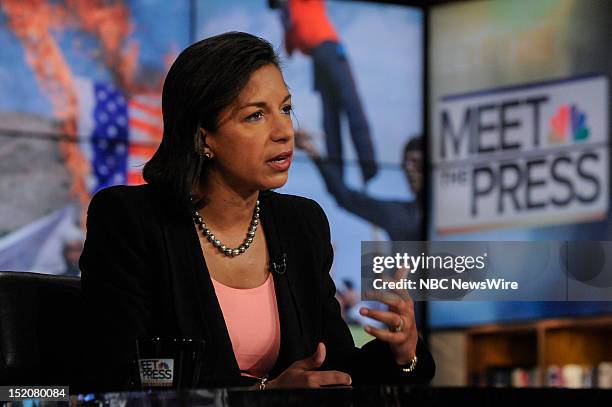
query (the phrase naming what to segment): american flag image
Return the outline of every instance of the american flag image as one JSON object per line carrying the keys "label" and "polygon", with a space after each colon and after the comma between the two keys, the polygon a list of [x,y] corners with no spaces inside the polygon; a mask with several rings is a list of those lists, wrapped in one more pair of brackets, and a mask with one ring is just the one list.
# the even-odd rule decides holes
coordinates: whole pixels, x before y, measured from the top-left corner
{"label": "american flag image", "polygon": [[142,167],[152,156],[161,140],[163,129],[161,106],[161,98],[159,94],[136,94],[127,99],[122,91],[111,83],[97,82],[84,78],[76,78],[79,112],[78,130],[81,150],[91,165],[91,172],[87,178],[88,188],[92,194],[103,188],[117,184],[143,184]]}

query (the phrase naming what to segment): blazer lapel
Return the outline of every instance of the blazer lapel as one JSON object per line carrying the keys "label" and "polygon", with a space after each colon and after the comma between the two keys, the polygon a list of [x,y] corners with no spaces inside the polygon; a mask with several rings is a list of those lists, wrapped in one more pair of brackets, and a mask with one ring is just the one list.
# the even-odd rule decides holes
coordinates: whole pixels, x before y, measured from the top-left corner
{"label": "blazer lapel", "polygon": [[239,368],[233,350],[230,338],[216,294],[202,254],[197,232],[189,215],[183,213],[183,216],[177,215],[169,218],[164,227],[164,235],[166,242],[171,278],[174,285],[172,289],[180,333],[187,337],[202,338],[206,341],[203,376],[218,379],[240,377]]}
{"label": "blazer lapel", "polygon": [[[265,192],[260,195],[261,211],[260,217],[264,225],[270,261],[270,266],[274,281],[280,325],[281,339],[278,359],[269,375],[273,377],[279,374],[295,361],[306,357],[309,353],[307,337],[309,332],[304,328],[304,316],[300,304],[298,291],[291,274],[296,271],[292,266],[291,253],[283,246],[279,230],[278,208],[275,209],[273,192]],[[281,261],[286,254],[285,264]],[[276,270],[272,264],[276,262]]]}

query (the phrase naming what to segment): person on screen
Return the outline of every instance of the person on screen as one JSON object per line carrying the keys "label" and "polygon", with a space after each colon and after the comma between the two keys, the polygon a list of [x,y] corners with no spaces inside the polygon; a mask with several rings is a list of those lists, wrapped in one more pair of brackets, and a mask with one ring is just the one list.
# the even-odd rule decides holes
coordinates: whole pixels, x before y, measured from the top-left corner
{"label": "person on screen", "polygon": [[328,191],[335,199],[338,205],[344,209],[384,229],[392,241],[411,241],[422,240],[422,231],[423,155],[423,142],[421,136],[412,137],[405,145],[402,151],[401,165],[409,186],[415,197],[413,200],[385,200],[372,197],[365,193],[351,189],[343,181],[339,174],[338,164],[322,156],[312,140],[312,136],[308,131],[300,129],[296,130],[295,141],[296,147],[306,152],[313,161],[322,176]]}
{"label": "person on screen", "polygon": [[[349,125],[351,138],[359,160],[362,177],[365,184],[375,176],[378,170],[373,143],[368,122],[345,49],[333,24],[326,14],[326,6],[324,0],[269,0],[270,8],[279,8],[284,32],[284,43],[286,52],[290,57],[296,49],[313,60],[314,90],[320,93],[322,110],[323,126],[326,136],[328,158],[341,164],[343,160],[340,114],[345,114]],[[338,168],[343,169],[342,164]]]}
{"label": "person on screen", "polygon": [[76,277],[80,276],[79,259],[82,251],[85,234],[77,224],[72,223],[63,229],[60,238],[62,243],[61,246],[61,255],[64,265],[64,270],[59,274],[65,276]]}
{"label": "person on screen", "polygon": [[388,310],[362,309],[362,314],[385,324],[385,328],[364,328],[376,338],[361,348],[356,348],[335,296],[335,286],[329,274],[333,256],[328,219],[320,206],[311,199],[272,192],[286,183],[294,149],[291,97],[279,66],[279,59],[268,41],[246,33],[229,32],[201,40],[182,51],[167,73],[162,96],[164,127],[162,143],[144,169],[145,186],[113,186],[97,192],[88,207],[87,234],[80,262],[83,291],[93,325],[90,369],[97,388],[118,389],[127,387],[136,338],[185,337],[206,341],[201,386],[251,385],[270,388],[386,383],[426,383],[433,377],[436,365],[415,326],[412,300],[381,296]]}
{"label": "person on screen", "polygon": [[341,287],[337,288],[336,297],[339,303],[341,310],[341,315],[344,320],[349,324],[355,324],[357,321],[350,316],[349,313],[352,309],[358,303],[359,299],[357,291],[352,280],[344,278],[341,282]]}
{"label": "person on screen", "polygon": [[78,261],[80,257],[83,245],[83,242],[78,240],[71,241],[64,241],[62,249],[62,256],[64,260],[65,265],[65,269],[62,275],[74,277],[78,277],[80,274],[80,270],[78,265]]}

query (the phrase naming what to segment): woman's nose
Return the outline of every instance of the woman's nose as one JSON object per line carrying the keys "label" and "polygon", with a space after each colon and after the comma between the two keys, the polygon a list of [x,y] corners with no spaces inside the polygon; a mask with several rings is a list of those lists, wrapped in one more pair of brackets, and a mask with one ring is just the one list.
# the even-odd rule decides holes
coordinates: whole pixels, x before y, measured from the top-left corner
{"label": "woman's nose", "polygon": [[285,115],[280,115],[275,118],[274,125],[271,132],[271,136],[274,141],[291,141],[294,137],[294,132],[292,120]]}

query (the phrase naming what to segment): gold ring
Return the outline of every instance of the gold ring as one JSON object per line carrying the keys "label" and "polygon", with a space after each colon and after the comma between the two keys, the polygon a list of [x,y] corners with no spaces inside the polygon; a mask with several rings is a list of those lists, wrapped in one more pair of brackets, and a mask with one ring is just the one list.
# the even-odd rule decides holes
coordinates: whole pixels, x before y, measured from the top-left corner
{"label": "gold ring", "polygon": [[402,319],[400,315],[400,321],[398,325],[393,328],[393,331],[396,333],[398,333],[402,331],[403,325],[403,317]]}

